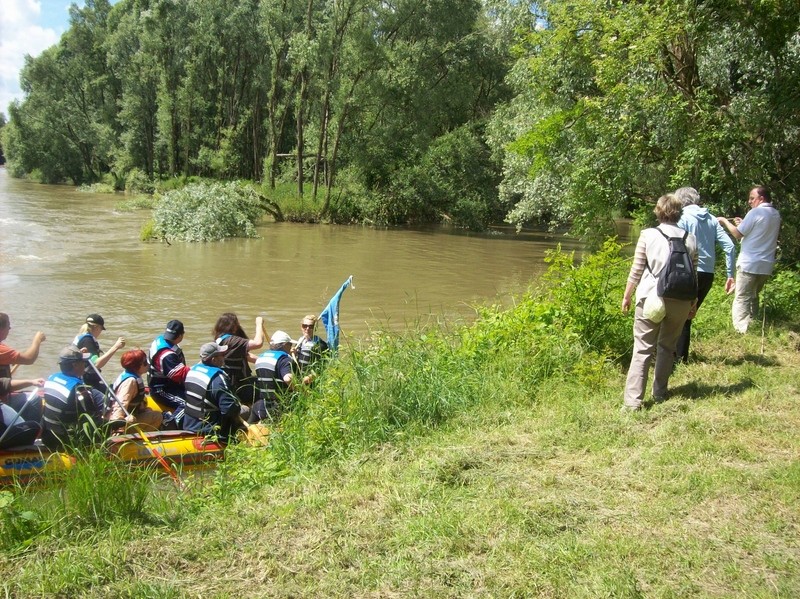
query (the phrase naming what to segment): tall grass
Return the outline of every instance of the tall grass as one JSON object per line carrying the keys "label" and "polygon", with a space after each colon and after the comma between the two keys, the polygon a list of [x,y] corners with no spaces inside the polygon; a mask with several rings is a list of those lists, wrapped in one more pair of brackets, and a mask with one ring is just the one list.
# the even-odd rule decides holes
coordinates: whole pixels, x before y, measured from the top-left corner
{"label": "tall grass", "polygon": [[236,448],[233,466],[225,464],[219,472],[216,497],[229,497],[334,458],[342,458],[388,442],[421,434],[483,404],[498,405],[529,401],[543,381],[555,376],[575,376],[587,381],[603,376],[608,363],[619,359],[629,347],[630,325],[611,296],[621,291],[626,271],[620,255],[621,246],[609,241],[599,253],[576,265],[573,254],[556,250],[547,257],[551,265],[544,285],[523,296],[513,308],[477,307],[479,317],[474,324],[447,327],[431,326],[399,333],[385,331],[374,333],[368,343],[354,345],[328,366],[314,388],[300,392],[272,434],[269,449]]}
{"label": "tall grass", "polygon": [[18,484],[0,491],[0,549],[13,554],[25,550],[41,535],[56,536],[83,533],[105,529],[113,523],[122,522],[131,525],[170,524],[181,517],[166,491],[158,490],[158,472],[154,468],[139,468],[112,457],[100,449],[82,450],[71,450],[79,458],[71,468],[30,485]]}

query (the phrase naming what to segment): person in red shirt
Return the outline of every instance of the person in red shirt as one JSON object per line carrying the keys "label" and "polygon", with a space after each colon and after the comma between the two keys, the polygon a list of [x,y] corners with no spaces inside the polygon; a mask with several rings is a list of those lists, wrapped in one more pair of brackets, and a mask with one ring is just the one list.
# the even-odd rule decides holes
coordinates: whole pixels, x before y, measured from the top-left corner
{"label": "person in red shirt", "polygon": [[[41,345],[46,339],[45,334],[39,330],[35,333],[31,344],[26,350],[19,351],[7,346],[5,342],[11,330],[11,322],[8,314],[0,312],[0,378],[12,379],[12,365],[33,365],[38,357]],[[18,411],[24,407],[26,398],[24,393],[9,393],[3,402]],[[39,414],[25,414],[26,419],[38,419],[41,415],[41,408],[37,407]]]}

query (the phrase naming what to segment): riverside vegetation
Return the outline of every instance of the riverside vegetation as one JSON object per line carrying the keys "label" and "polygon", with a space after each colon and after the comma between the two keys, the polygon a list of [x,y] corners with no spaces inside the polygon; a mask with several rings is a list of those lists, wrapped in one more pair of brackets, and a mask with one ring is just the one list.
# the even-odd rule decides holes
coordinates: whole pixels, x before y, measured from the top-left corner
{"label": "riverside vegetation", "polygon": [[747,191],[757,184],[770,186],[783,218],[782,252],[792,265],[800,260],[800,134],[800,4],[795,0],[749,2],[545,0],[351,0],[292,2],[281,0],[87,0],[69,7],[70,25],[55,45],[26,61],[20,77],[25,96],[0,115],[0,156],[5,155],[9,174],[48,183],[103,184],[103,188],[150,193],[164,183],[194,178],[258,181],[271,201],[287,185],[305,206],[300,217],[339,223],[359,222],[386,226],[440,222],[481,230],[494,223],[571,225],[573,231],[598,245],[613,228],[613,217],[630,215],[668,190],[687,185],[697,188],[713,215],[742,216]]}
{"label": "riverside vegetation", "polygon": [[767,286],[764,334],[735,335],[729,324],[730,300],[716,284],[697,318],[693,361],[677,367],[668,401],[635,414],[619,412],[632,324],[618,309],[628,265],[616,243],[611,242],[576,266],[571,255],[554,250],[545,279],[509,309],[480,307],[474,324],[429,323],[400,334],[376,331],[368,341],[344,349],[312,390],[298,397],[265,448],[233,447],[216,471],[187,477],[187,489],[179,491],[150,471],[131,471],[94,453],[81,460],[76,468],[44,487],[0,490],[0,583],[8,597],[295,597],[299,596],[442,597],[482,596],[655,597],[715,596],[796,597],[800,592],[800,560],[797,543],[800,520],[800,406],[798,399],[797,274],[784,270]]}

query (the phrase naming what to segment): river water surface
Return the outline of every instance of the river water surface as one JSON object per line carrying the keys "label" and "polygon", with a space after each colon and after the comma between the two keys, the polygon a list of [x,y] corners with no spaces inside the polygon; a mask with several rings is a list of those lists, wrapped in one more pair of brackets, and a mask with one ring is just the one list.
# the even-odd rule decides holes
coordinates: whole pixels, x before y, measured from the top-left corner
{"label": "river water surface", "polygon": [[[69,186],[48,186],[12,178],[0,167],[0,311],[9,313],[13,326],[6,344],[19,349],[27,347],[36,329],[48,335],[36,365],[21,368],[17,377],[44,377],[55,371],[58,351],[72,340],[89,312],[103,315],[107,329],[100,338],[101,347],[108,348],[118,336],[126,337],[128,347],[146,347],[172,317],[183,321],[187,330],[183,345],[189,364],[194,362],[200,345],[212,339],[210,330],[220,313],[236,311],[247,334],[254,335],[254,318],[263,315],[268,333],[281,328],[296,338],[303,314],[319,313],[346,278],[353,274],[353,287],[345,292],[339,311],[343,343],[368,336],[371,330],[388,328],[397,329],[433,318],[470,318],[477,303],[508,303],[545,270],[544,252],[559,243],[566,249],[581,249],[576,241],[544,232],[516,233],[510,228],[487,234],[466,234],[440,229],[417,230],[278,223],[264,223],[259,229],[261,239],[238,239],[212,243],[146,243],[139,240],[140,227],[149,217],[149,211],[124,212],[115,208],[124,196],[82,193]],[[106,368],[107,379],[112,379],[121,371],[117,355]]]}

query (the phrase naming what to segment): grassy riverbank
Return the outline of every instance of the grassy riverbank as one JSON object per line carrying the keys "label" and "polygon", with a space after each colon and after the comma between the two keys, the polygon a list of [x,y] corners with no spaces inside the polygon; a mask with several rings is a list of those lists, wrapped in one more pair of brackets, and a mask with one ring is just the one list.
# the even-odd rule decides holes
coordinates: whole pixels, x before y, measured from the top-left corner
{"label": "grassy riverbank", "polygon": [[180,493],[164,482],[142,498],[148,481],[109,471],[65,482],[58,491],[18,492],[3,513],[0,581],[10,596],[169,597],[353,596],[358,597],[562,596],[566,597],[793,596],[800,594],[800,452],[799,355],[796,338],[769,312],[766,334],[735,335],[729,331],[729,299],[716,289],[696,320],[695,361],[675,370],[669,400],[637,414],[620,413],[625,351],[630,343],[630,321],[617,310],[626,265],[609,246],[578,270],[556,255],[545,290],[524,298],[510,311],[485,309],[475,325],[377,336],[367,345],[346,351],[313,394],[300,399],[270,449],[237,448],[218,473]]}

